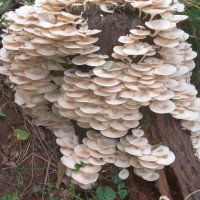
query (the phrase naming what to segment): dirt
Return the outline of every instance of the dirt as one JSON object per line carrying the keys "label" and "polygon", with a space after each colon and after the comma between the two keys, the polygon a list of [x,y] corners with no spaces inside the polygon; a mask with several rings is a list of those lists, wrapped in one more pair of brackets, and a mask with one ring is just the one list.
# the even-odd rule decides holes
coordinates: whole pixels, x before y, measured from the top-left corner
{"label": "dirt", "polygon": [[[0,117],[0,187],[0,197],[1,197],[10,193],[17,194],[18,198],[23,199],[27,199],[32,200],[41,199],[41,197],[37,197],[36,194],[40,193],[44,185],[52,182],[55,183],[57,175],[57,163],[59,159],[58,147],[55,142],[53,135],[43,128],[34,126],[28,116],[24,115],[20,107],[16,105],[13,101],[13,91],[6,86],[3,82],[3,78],[1,78],[0,87],[1,87],[0,98],[0,105],[6,117]],[[13,129],[18,128],[26,131],[30,133],[30,139],[23,141],[17,140],[15,136],[13,136]]]}

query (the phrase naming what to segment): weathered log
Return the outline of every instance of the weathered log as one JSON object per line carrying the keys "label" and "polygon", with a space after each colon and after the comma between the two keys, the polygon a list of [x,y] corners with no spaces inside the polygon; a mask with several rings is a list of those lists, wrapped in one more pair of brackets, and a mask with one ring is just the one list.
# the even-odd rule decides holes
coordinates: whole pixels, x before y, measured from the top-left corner
{"label": "weathered log", "polygon": [[[181,128],[179,121],[174,119],[169,115],[159,115],[151,113],[147,108],[143,109],[144,118],[142,121],[142,127],[151,144],[157,144],[161,142],[172,150],[176,156],[176,161],[170,166],[160,172],[161,177],[160,177],[159,181],[150,183],[143,180],[132,173],[128,181],[129,188],[132,188],[132,195],[129,199],[140,200],[148,200],[146,199],[158,200],[159,196],[164,195],[168,196],[171,200],[183,200],[191,193],[199,189],[200,189],[200,163],[194,155],[189,134]],[[128,8],[116,10],[114,14],[106,14],[101,12],[98,8],[94,7],[82,15],[88,20],[89,27],[93,29],[99,29],[103,31],[98,35],[99,39],[97,46],[101,46],[100,53],[104,54],[111,55],[114,46],[118,45],[118,40],[119,36],[128,34],[130,29],[136,28],[139,25],[144,25],[144,20],[138,17],[138,13],[134,14]],[[200,200],[200,193],[197,192],[186,200]]]}

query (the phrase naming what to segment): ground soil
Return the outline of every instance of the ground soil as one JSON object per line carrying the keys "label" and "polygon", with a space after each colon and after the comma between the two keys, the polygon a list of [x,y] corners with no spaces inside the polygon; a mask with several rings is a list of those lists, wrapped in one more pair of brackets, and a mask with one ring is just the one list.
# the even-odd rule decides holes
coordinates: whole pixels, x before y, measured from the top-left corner
{"label": "ground soil", "polygon": [[[52,134],[43,128],[39,127],[35,127],[32,123],[29,117],[23,114],[22,110],[13,101],[13,91],[6,86],[3,82],[4,78],[2,76],[0,85],[1,89],[0,96],[0,104],[2,109],[5,114],[5,117],[1,117],[0,122],[0,191],[0,197],[9,193],[12,192],[18,196],[18,198],[32,200],[40,199],[42,198],[35,195],[40,192],[44,185],[52,182],[56,182],[57,174],[57,165],[59,158],[58,148],[55,143],[55,139]],[[24,141],[17,140],[15,136],[13,136],[13,129],[18,128],[28,131],[31,134],[29,139]]]}

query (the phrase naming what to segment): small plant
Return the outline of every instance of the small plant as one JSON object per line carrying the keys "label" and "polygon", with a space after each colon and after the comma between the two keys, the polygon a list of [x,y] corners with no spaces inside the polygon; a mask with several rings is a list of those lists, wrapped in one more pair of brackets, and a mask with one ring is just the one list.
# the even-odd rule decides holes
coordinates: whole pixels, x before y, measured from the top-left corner
{"label": "small plant", "polygon": [[29,138],[30,134],[29,132],[28,134],[28,132],[21,129],[13,129],[14,133],[14,136],[19,140],[27,140]]}
{"label": "small plant", "polygon": [[97,187],[96,192],[96,196],[97,196],[99,200],[113,200],[117,197],[116,193],[111,187],[107,186],[104,190],[102,187]]}
{"label": "small plant", "polygon": [[14,3],[14,0],[10,0],[4,1],[6,0],[0,0],[0,6],[1,10],[5,11],[3,10],[5,10]]}
{"label": "small plant", "polygon": [[80,168],[84,166],[85,164],[85,163],[81,161],[79,165],[79,163],[77,163],[73,166],[75,167],[74,171],[77,172],[81,169]]}
{"label": "small plant", "polygon": [[116,175],[112,177],[113,182],[117,185],[118,190],[117,193],[120,198],[121,199],[125,199],[129,193],[128,189],[126,189],[125,185],[122,179],[119,178],[118,174],[116,174]]}
{"label": "small plant", "polygon": [[1,200],[19,200],[16,194],[15,194],[11,192],[7,194],[2,196]]}
{"label": "small plant", "polygon": [[0,118],[3,117],[5,117],[5,113],[3,111],[1,105],[0,108]]}

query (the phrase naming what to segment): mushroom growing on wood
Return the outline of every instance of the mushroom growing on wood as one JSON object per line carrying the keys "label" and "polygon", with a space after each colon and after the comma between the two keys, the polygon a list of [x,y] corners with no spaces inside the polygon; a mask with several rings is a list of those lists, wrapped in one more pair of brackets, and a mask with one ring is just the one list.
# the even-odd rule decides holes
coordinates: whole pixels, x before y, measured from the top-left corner
{"label": "mushroom growing on wood", "polygon": [[[7,13],[3,16],[8,22],[2,36],[3,47],[0,52],[0,58],[3,65],[0,69],[1,74],[8,75],[9,81],[15,85],[15,102],[25,108],[33,118],[33,122],[39,126],[44,126],[53,131],[57,138],[56,143],[61,146],[62,160],[63,164],[68,167],[66,174],[71,177],[74,183],[85,189],[90,187],[98,178],[98,174],[104,164],[111,163],[120,168],[134,167],[135,174],[148,181],[155,181],[160,177],[156,171],[173,162],[176,157],[164,144],[157,148],[149,143],[142,129],[137,129],[143,116],[139,109],[144,106],[149,106],[151,111],[161,114],[170,113],[174,118],[181,119],[182,127],[192,132],[192,143],[195,150],[195,154],[200,159],[200,138],[199,134],[200,128],[199,118],[200,114],[200,104],[195,87],[190,84],[191,71],[195,66],[193,60],[197,55],[186,41],[189,35],[176,27],[179,22],[185,20],[187,16],[173,14],[177,11],[183,11],[184,6],[177,1],[153,1],[149,0],[145,1],[131,0],[118,1],[112,0],[107,1],[99,0],[53,0],[49,1],[37,0],[33,6],[24,6],[16,10]],[[104,44],[101,44],[101,36],[106,37],[103,30],[91,27],[87,13],[92,7],[99,7],[102,13],[109,17],[119,11],[123,12],[120,7],[131,7],[130,11],[135,17],[139,13],[138,20],[143,24],[137,24],[116,38],[116,42],[107,48],[111,51],[104,52]],[[85,129],[89,129],[80,144],[71,120],[77,121],[77,125]],[[82,162],[86,163],[78,172],[74,171],[74,164]],[[73,14],[73,5],[78,5],[81,14]],[[147,15],[145,19],[139,20],[143,14]],[[123,172],[127,169],[123,169],[120,173],[122,179]],[[132,128],[132,135],[129,134],[128,130]],[[113,34],[111,30],[109,34]]]}

